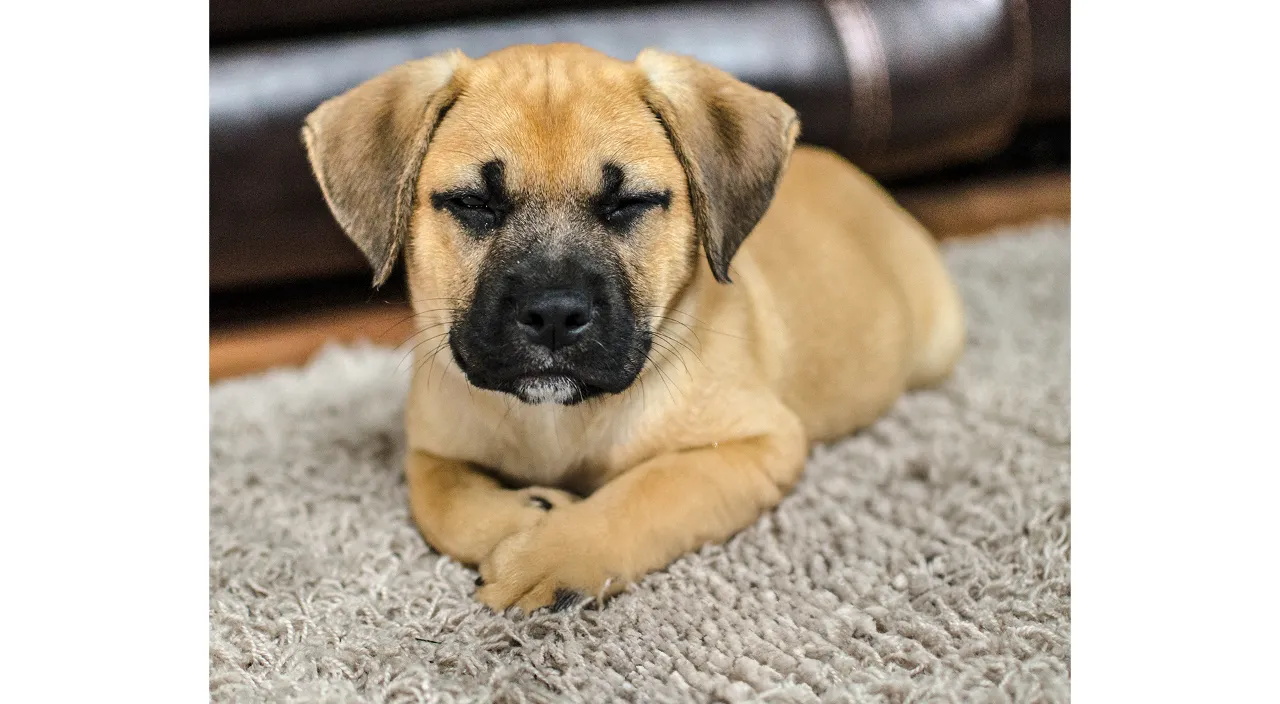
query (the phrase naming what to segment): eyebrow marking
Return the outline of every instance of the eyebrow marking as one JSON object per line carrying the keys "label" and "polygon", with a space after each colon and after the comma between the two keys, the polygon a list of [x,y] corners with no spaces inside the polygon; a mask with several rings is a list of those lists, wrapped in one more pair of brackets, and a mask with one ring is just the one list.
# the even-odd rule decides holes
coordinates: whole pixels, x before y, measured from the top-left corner
{"label": "eyebrow marking", "polygon": [[620,166],[612,162],[608,162],[603,165],[603,170],[602,189],[599,195],[602,199],[606,199],[619,193],[624,179],[624,173]]}
{"label": "eyebrow marking", "polygon": [[432,192],[430,199],[433,207],[437,210],[449,211],[472,235],[479,237],[502,226],[513,206],[506,188],[504,164],[501,160],[493,159],[481,165],[479,169],[481,184],[463,184],[447,190]]}
{"label": "eyebrow marking", "polygon": [[505,170],[504,163],[500,160],[494,159],[481,166],[480,173],[492,201],[506,203],[508,196],[505,186]]}
{"label": "eyebrow marking", "polygon": [[595,216],[603,221],[606,226],[614,230],[625,231],[648,209],[656,206],[665,210],[669,209],[671,198],[671,190],[632,190],[624,188],[625,175],[622,167],[613,162],[606,162],[602,168],[602,181],[601,190],[590,199],[590,207]]}
{"label": "eyebrow marking", "polygon": [[621,166],[613,162],[606,162],[602,168],[602,188],[593,199],[595,203],[615,203],[622,200],[643,201],[659,205],[665,209],[669,207],[671,193],[670,189],[660,190],[624,189],[625,173]]}
{"label": "eyebrow marking", "polygon": [[481,186],[464,185],[442,191],[434,192],[431,196],[432,205],[437,209],[442,208],[446,202],[452,199],[465,196],[472,196],[483,197],[492,206],[496,208],[504,208],[509,205],[509,196],[505,184],[505,166],[502,160],[494,159],[481,165],[479,172],[481,180]]}

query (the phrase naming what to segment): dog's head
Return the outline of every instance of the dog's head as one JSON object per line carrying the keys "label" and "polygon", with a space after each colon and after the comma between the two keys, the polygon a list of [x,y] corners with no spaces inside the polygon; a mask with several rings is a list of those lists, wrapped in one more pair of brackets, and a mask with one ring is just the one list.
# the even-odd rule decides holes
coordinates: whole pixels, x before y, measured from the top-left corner
{"label": "dog's head", "polygon": [[703,254],[716,281],[728,282],[730,260],[769,205],[799,129],[794,111],[781,100],[691,59],[648,50],[630,64],[577,45],[516,46],[473,61],[457,52],[403,64],[323,104],[308,117],[302,133],[313,168],[335,218],[373,264],[376,286],[386,279],[403,247],[416,310],[446,312],[447,340],[457,364],[474,386],[514,394],[524,401],[569,403],[626,389],[646,365],[655,321],[697,272]]}

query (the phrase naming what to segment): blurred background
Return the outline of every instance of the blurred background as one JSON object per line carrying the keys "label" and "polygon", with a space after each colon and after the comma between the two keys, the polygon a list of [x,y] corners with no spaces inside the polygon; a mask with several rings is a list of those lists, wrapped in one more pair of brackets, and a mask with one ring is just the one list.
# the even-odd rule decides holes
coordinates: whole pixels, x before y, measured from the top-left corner
{"label": "blurred background", "polygon": [[833,148],[879,179],[938,237],[968,236],[1048,216],[1069,216],[1070,16],[1068,0],[782,0],[774,2],[585,2],[581,0],[210,0],[210,375],[216,379],[304,361],[324,342],[366,339],[396,345],[411,334],[401,272],[372,292],[369,266],[333,220],[310,173],[299,135],[302,120],[317,104],[399,63],[456,48],[474,57],[517,43],[579,42],[626,61],[648,46],[697,57],[786,100],[802,117],[801,141]]}

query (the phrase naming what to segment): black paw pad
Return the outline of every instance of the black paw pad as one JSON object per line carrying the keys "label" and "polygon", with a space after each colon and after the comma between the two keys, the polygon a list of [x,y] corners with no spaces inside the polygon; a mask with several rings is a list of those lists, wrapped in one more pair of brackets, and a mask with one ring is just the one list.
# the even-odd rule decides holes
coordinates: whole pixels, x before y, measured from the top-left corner
{"label": "black paw pad", "polygon": [[478,576],[475,580],[475,586],[480,587],[484,586],[486,583],[483,576]]}
{"label": "black paw pad", "polygon": [[574,606],[583,600],[584,596],[579,592],[568,589],[561,588],[556,590],[551,608],[552,612],[557,612],[565,610]]}
{"label": "black paw pad", "polygon": [[531,496],[531,501],[537,505],[541,510],[548,511],[553,508],[553,504],[548,500],[540,496],[533,495],[535,496]]}

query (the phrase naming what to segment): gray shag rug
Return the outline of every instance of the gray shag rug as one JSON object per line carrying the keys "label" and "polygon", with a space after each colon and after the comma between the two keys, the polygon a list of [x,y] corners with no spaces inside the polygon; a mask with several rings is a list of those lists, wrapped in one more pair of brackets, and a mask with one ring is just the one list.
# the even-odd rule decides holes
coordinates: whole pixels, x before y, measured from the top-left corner
{"label": "gray shag rug", "polygon": [[940,390],[907,395],[877,424],[845,440],[813,448],[804,478],[780,506],[723,546],[708,547],[647,578],[603,607],[517,618],[488,613],[472,599],[474,572],[428,549],[409,519],[402,470],[401,412],[410,364],[402,351],[371,347],[328,348],[307,367],[218,383],[211,388],[210,687],[213,701],[388,702],[521,701],[1020,702],[1067,701],[1070,695],[1069,296],[1069,226],[1048,222],[944,247],[969,309],[969,346],[955,377]]}

